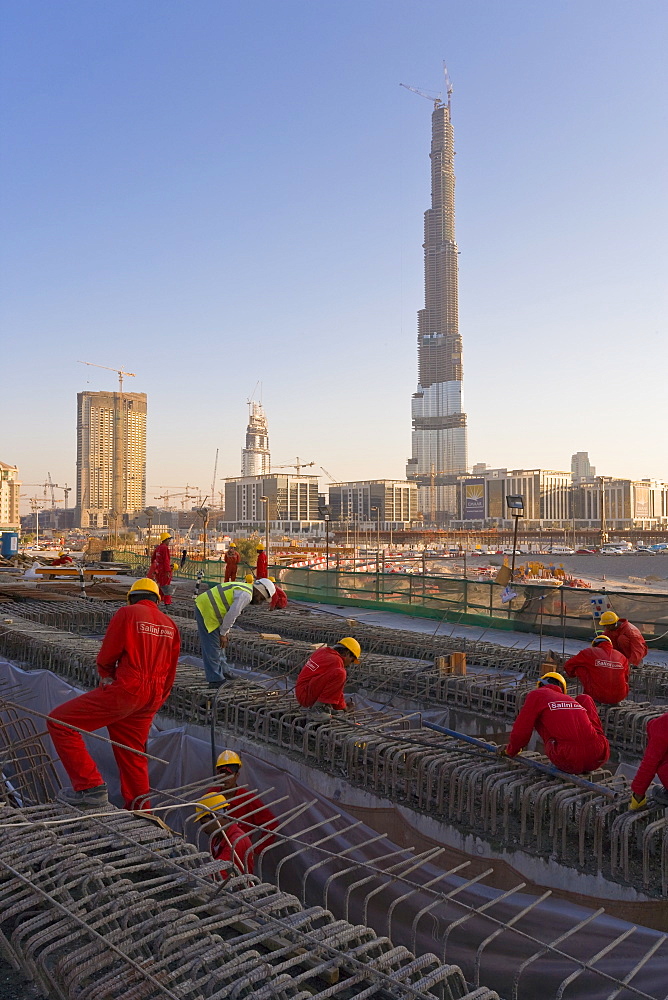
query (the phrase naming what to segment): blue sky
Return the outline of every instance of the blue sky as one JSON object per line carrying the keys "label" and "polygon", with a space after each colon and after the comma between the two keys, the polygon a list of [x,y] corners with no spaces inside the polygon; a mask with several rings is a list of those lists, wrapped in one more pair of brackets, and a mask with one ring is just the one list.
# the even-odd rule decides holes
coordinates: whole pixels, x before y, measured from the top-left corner
{"label": "blue sky", "polygon": [[416,312],[422,305],[422,215],[429,203],[430,104],[400,88],[400,81],[437,92],[445,58],[454,84],[460,296],[470,460],[511,467],[568,468],[573,451],[588,450],[600,473],[668,479],[666,423],[666,59],[667,8],[665,2],[434,2],[430,0],[282,0],[278,2],[183,0],[1,2],[2,205],[0,460],[19,465],[24,482],[74,482],[76,392],[115,387],[115,375],[76,364],[83,359],[136,372],[126,387],[149,393],[149,486],[209,485],[216,447],[220,449],[219,475],[238,475],[248,396],[261,380],[274,461],[315,460],[339,478],[402,477],[410,446],[410,397],[416,385]]}

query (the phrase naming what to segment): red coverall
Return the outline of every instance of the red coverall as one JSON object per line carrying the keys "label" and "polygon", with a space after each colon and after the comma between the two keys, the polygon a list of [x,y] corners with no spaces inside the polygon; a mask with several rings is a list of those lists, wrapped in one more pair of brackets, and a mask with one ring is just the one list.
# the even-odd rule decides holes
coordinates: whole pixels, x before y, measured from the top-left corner
{"label": "red coverall", "polygon": [[276,585],[275,592],[270,603],[270,610],[283,609],[288,605],[288,598],[285,592]]}
{"label": "red coverall", "polygon": [[[206,791],[222,794],[227,798],[229,804],[224,814],[233,819],[244,834],[250,834],[259,826],[271,830],[276,828],[278,821],[270,809],[266,807],[258,795],[245,789],[227,788],[220,786],[214,786]],[[264,849],[274,843],[276,838],[262,830],[258,830],[258,843]]]}
{"label": "red coverall", "polygon": [[265,550],[260,550],[257,555],[256,570],[256,578],[266,578],[268,571],[268,558]]}
{"label": "red coverall", "polygon": [[232,582],[236,581],[237,571],[238,565],[240,561],[240,556],[236,549],[228,549],[224,555],[224,559],[226,566],[224,580],[224,582]]}
{"label": "red coverall", "polygon": [[[234,822],[225,827],[225,836],[216,833],[212,838],[210,848],[213,859],[234,863],[241,872],[252,874],[254,870],[254,856],[252,843],[244,833],[241,827]],[[230,877],[230,873],[224,869],[220,872],[225,880]]]}
{"label": "red coverall", "polygon": [[647,722],[647,746],[639,768],[631,785],[632,791],[638,800],[643,798],[655,774],[658,776],[664,788],[668,789],[668,712]]}
{"label": "red coverall", "polygon": [[333,648],[325,646],[315,651],[300,672],[296,683],[295,694],[300,706],[310,708],[317,702],[330,705],[337,710],[345,710],[347,707],[343,692],[347,674],[342,658]]}
{"label": "red coverall", "polygon": [[514,757],[527,745],[535,728],[544,742],[546,755],[556,767],[568,773],[579,774],[596,769],[609,759],[609,746],[593,701],[588,695],[584,694],[574,698],[561,692],[555,685],[546,685],[530,692],[515,721],[506,751],[509,757]]}
{"label": "red coverall", "polygon": [[[81,733],[57,725],[58,720],[75,725],[88,732],[107,727],[110,739],[143,751],[154,715],[169,695],[174,680],[180,645],[180,636],[175,624],[148,599],[118,610],[110,622],[97,658],[98,670],[102,678],[112,678],[112,682],[60,705],[49,714],[47,725],[55,748],[75,790],[84,790],[103,784],[102,776],[86,748]],[[119,770],[125,808],[130,808],[136,796],[144,796],[149,792],[148,763],[146,758],[115,746],[113,751]],[[150,808],[150,803],[144,801],[141,808]]]}
{"label": "red coverall", "polygon": [[71,557],[67,555],[59,557],[52,561],[51,566],[72,565],[73,561]]}
{"label": "red coverall", "polygon": [[604,629],[604,634],[610,638],[614,648],[624,655],[632,666],[638,666],[647,654],[648,650],[646,643],[639,629],[627,620],[620,618],[616,626]]}
{"label": "red coverall", "polygon": [[584,688],[585,693],[597,702],[610,705],[618,704],[627,697],[629,690],[629,664],[627,658],[620,652],[610,647],[607,642],[599,646],[586,648],[566,661],[563,668],[569,677],[576,676]]}
{"label": "red coverall", "polygon": [[148,573],[148,578],[155,580],[158,584],[160,588],[160,595],[166,606],[172,604],[172,596],[163,594],[163,587],[172,583],[172,570],[170,549],[166,542],[162,542],[153,551],[151,563]]}

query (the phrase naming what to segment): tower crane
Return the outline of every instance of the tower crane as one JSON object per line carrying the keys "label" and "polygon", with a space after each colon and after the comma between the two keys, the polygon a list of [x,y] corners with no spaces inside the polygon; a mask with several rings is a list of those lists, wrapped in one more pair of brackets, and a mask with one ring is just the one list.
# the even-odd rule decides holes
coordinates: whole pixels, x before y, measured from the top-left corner
{"label": "tower crane", "polygon": [[442,106],[446,103],[449,111],[451,107],[451,99],[453,91],[453,86],[448,73],[447,67],[445,62],[443,62],[443,68],[446,96],[446,102],[443,101],[442,93],[432,94],[400,82],[400,86],[420,96],[432,101],[435,109]]}
{"label": "tower crane", "polygon": [[123,376],[132,377],[136,377],[136,373],[132,373],[119,369],[121,370],[108,366],[104,366],[94,363],[83,361],[79,361],[78,363],[101,368],[106,370],[110,370],[116,372],[119,378],[119,394],[122,394],[123,390]]}
{"label": "tower crane", "polygon": [[212,481],[211,490],[211,496],[213,501],[215,494],[215,489],[217,470],[218,462],[219,450],[217,447],[216,452]]}
{"label": "tower crane", "polygon": [[276,465],[272,465],[272,470],[274,469],[295,468],[297,471],[297,475],[300,475],[302,468],[314,466],[316,464],[314,461],[308,462],[301,462],[298,455],[296,458],[296,463],[292,464]]}
{"label": "tower crane", "polygon": [[332,475],[328,470],[321,466],[320,467],[321,469],[332,483],[337,483],[341,481],[336,479],[332,476]]}

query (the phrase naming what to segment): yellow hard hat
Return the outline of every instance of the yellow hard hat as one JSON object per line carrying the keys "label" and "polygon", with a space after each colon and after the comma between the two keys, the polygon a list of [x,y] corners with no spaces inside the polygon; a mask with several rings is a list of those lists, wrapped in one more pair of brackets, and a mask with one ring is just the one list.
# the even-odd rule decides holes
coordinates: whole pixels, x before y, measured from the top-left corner
{"label": "yellow hard hat", "polygon": [[205,819],[211,814],[228,807],[228,802],[223,794],[212,792],[204,795],[196,805],[195,816],[196,821],[200,822]]}
{"label": "yellow hard hat", "polygon": [[565,678],[560,674],[556,672],[548,672],[539,679],[536,687],[540,687],[550,683],[552,680],[556,680],[561,685],[563,693],[567,694],[567,684]]}
{"label": "yellow hard hat", "polygon": [[265,548],[265,544],[264,543],[260,541],[257,545],[257,550],[262,550]]}
{"label": "yellow hard hat", "polygon": [[228,548],[232,548],[237,546],[236,545],[234,541],[230,541],[228,545]]}
{"label": "yellow hard hat", "polygon": [[242,763],[240,756],[236,752],[229,750],[223,750],[218,756],[216,763],[216,767],[224,765],[235,764],[241,767]]}
{"label": "yellow hard hat", "polygon": [[346,637],[338,641],[337,645],[343,646],[349,650],[353,655],[356,661],[358,660],[361,654],[361,647],[358,641],[351,637]]}
{"label": "yellow hard hat", "polygon": [[253,574],[250,573],[245,575],[245,583],[250,584],[254,583],[254,578]]}
{"label": "yellow hard hat", "polygon": [[599,634],[592,640],[591,645],[593,646],[597,646],[603,643],[606,643],[612,646],[612,640],[608,636],[603,634]]}
{"label": "yellow hard hat", "polygon": [[269,576],[268,578],[271,582],[275,583],[276,582],[276,578],[272,576]]}
{"label": "yellow hard hat", "polygon": [[148,591],[160,598],[160,590],[158,585],[154,580],[147,578],[142,578],[134,582],[128,592],[128,598],[131,593],[139,591]]}
{"label": "yellow hard hat", "polygon": [[161,543],[167,540],[167,539],[171,539],[172,535],[170,532],[164,532],[160,535],[159,540]]}
{"label": "yellow hard hat", "polygon": [[607,611],[602,614],[600,619],[600,623],[605,626],[612,625],[616,624],[619,620],[618,615],[612,611]]}

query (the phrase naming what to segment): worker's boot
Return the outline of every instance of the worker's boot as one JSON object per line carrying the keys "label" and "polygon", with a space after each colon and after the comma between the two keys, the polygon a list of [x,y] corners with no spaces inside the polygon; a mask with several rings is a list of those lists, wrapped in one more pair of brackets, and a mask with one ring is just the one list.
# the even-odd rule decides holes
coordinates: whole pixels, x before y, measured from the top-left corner
{"label": "worker's boot", "polygon": [[72,788],[67,788],[60,791],[56,797],[60,801],[81,808],[98,808],[107,806],[109,804],[108,797],[108,789],[106,783],[92,788],[77,791]]}

